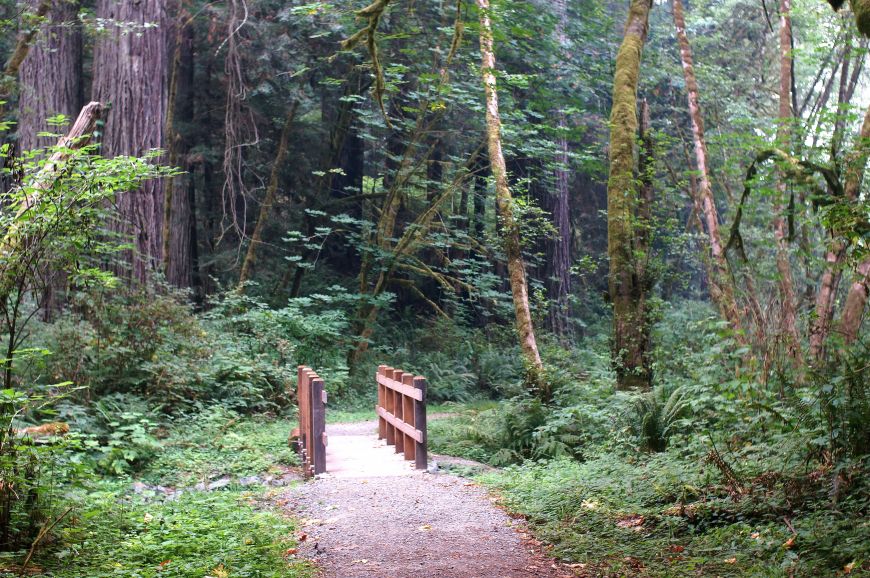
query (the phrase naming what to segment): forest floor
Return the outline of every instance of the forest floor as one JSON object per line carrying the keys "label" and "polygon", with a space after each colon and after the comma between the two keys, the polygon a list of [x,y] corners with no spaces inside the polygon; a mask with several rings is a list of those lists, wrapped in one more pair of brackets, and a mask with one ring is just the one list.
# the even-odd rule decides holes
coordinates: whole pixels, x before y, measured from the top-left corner
{"label": "forest floor", "polygon": [[324,576],[342,578],[388,576],[397,578],[426,576],[476,578],[574,577],[570,567],[555,562],[529,533],[523,520],[512,518],[494,504],[495,500],[475,482],[449,474],[416,471],[376,437],[376,420],[355,423],[328,425],[329,450],[327,455],[328,473],[310,482],[293,487],[286,494],[287,508],[299,519],[305,539],[300,544],[300,554],[316,562]]}

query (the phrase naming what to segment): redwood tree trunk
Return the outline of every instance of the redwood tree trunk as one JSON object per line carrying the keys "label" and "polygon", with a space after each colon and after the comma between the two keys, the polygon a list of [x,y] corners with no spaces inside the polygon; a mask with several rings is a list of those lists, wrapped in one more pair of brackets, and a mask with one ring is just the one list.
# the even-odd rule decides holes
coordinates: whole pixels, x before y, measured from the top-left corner
{"label": "redwood tree trunk", "polygon": [[[57,139],[37,136],[40,132],[58,132],[59,128],[48,124],[46,119],[59,114],[65,115],[72,121],[82,107],[82,38],[81,29],[77,24],[79,7],[78,2],[65,0],[53,0],[49,5],[46,24],[40,28],[19,68],[19,103],[18,142],[21,150],[25,151],[54,145]],[[47,321],[63,304],[63,295],[66,284],[66,276],[48,266],[43,272],[43,292],[41,303],[43,319]],[[30,3],[36,12],[44,0]]]}
{"label": "redwood tree trunk", "polygon": [[708,156],[704,133],[704,126],[697,81],[695,75],[691,47],[688,40],[683,10],[682,0],[673,0],[673,13],[686,85],[689,113],[691,119],[696,168],[698,173],[697,186],[697,202],[702,214],[702,222],[708,238],[710,256],[710,291],[712,299],[734,332],[740,335],[741,327],[741,316],[736,300],[734,286],[719,228],[719,217],[713,194],[708,165]]}
{"label": "redwood tree trunk", "polygon": [[[165,148],[165,119],[168,91],[168,46],[173,12],[164,0],[98,0],[96,16],[111,21],[108,32],[97,41],[94,52],[93,100],[113,103],[103,131],[102,153],[108,157],[120,155],[141,155],[154,148]],[[132,244],[133,249],[123,254],[131,269],[121,274],[137,282],[144,282],[152,271],[159,270],[162,254],[163,182],[155,180],[144,183],[141,189],[120,195],[117,202],[119,218],[111,228]],[[136,33],[124,33],[114,22],[142,25],[142,29]]]}
{"label": "redwood tree trunk", "polygon": [[497,212],[501,223],[516,321],[516,326],[522,351],[533,382],[538,386],[543,366],[538,350],[530,311],[525,266],[521,251],[519,224],[513,213],[513,201],[509,187],[505,160],[502,152],[498,98],[495,73],[495,62],[489,0],[476,0],[480,11],[480,46],[482,61],[481,67],[486,101],[487,142],[491,169],[495,183]]}
{"label": "redwood tree trunk", "polygon": [[40,132],[57,132],[57,128],[48,126],[46,119],[61,113],[72,120],[81,108],[83,99],[82,86],[82,41],[81,28],[77,26],[79,3],[66,0],[52,0],[46,23],[39,31],[19,70],[20,78],[18,138],[21,150],[30,150],[55,144],[56,138],[36,136]]}
{"label": "redwood tree trunk", "polygon": [[613,338],[613,360],[617,378],[617,389],[649,388],[649,358],[645,354],[647,343],[644,328],[647,324],[646,314],[641,297],[644,289],[636,274],[635,217],[639,194],[635,177],[635,145],[638,129],[637,96],[641,56],[647,33],[651,0],[632,0],[624,32],[624,38],[616,59],[611,117],[610,152],[610,169],[608,183],[608,253],[610,261],[609,289],[613,312],[614,333]]}

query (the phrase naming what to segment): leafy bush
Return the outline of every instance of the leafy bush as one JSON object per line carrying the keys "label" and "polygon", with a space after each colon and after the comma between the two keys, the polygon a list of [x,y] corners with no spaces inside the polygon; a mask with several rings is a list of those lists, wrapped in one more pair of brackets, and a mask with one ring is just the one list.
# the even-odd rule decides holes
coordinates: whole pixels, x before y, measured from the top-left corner
{"label": "leafy bush", "polygon": [[689,408],[686,388],[680,387],[671,389],[663,386],[656,386],[651,391],[632,395],[629,402],[629,409],[623,413],[622,418],[634,446],[644,452],[660,452],[666,449],[670,438],[681,425],[687,425],[683,419]]}
{"label": "leafy bush", "polygon": [[84,494],[79,494],[80,513],[75,520],[61,528],[59,545],[39,558],[39,564],[57,578],[133,576],[154,576],[184,578],[192,576],[235,576],[246,578],[293,578],[311,576],[311,571],[306,563],[285,556],[288,549],[297,545],[292,536],[297,528],[291,520],[269,509],[256,492],[186,492],[170,499],[129,493],[129,482],[99,482]]}

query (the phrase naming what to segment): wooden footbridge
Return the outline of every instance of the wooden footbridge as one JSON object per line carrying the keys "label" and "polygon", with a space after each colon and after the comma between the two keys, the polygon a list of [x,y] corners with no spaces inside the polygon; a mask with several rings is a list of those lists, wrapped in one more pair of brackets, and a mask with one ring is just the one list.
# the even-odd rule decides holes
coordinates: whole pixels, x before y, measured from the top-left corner
{"label": "wooden footbridge", "polygon": [[377,415],[377,428],[371,423],[349,428],[328,428],[326,424],[326,410],[328,399],[325,382],[308,366],[299,366],[296,392],[299,411],[299,427],[293,430],[291,439],[300,455],[304,473],[308,477],[323,474],[339,477],[364,477],[401,475],[427,469],[426,392],[426,378],[383,365],[378,367],[372,383],[377,389],[377,402],[373,417]]}

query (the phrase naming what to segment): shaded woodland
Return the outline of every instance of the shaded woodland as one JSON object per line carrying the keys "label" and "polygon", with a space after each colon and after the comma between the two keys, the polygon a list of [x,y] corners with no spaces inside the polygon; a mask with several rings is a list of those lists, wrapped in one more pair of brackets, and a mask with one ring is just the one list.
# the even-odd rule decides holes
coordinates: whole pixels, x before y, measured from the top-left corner
{"label": "shaded woodland", "polygon": [[[293,417],[296,365],[310,365],[323,376],[338,406],[355,420],[373,405],[373,370],[383,362],[427,376],[431,402],[451,415],[434,424],[430,450],[496,467],[458,471],[494,488],[561,560],[582,565],[586,575],[870,575],[870,337],[865,319],[870,287],[870,209],[865,174],[870,153],[869,2],[865,0],[471,0],[340,2],[249,0],[24,0],[0,2],[2,76],[0,116],[0,308],[3,388],[0,392],[0,574],[36,567],[47,576],[110,576],[114,559],[124,576],[188,554],[183,531],[156,546],[117,554],[133,520],[158,507],[131,494],[131,485],[192,487],[223,475],[258,476],[272,464],[297,465],[281,427]],[[255,561],[220,547],[234,538],[217,538],[174,575],[304,576],[311,568],[280,556],[278,521],[254,522],[265,548]],[[241,492],[218,498],[193,493],[173,524],[198,528],[210,508],[233,510]],[[131,499],[128,511],[107,515],[113,501]],[[238,430],[253,442],[237,447],[227,436]],[[227,448],[253,456],[246,465],[227,455]]]}

